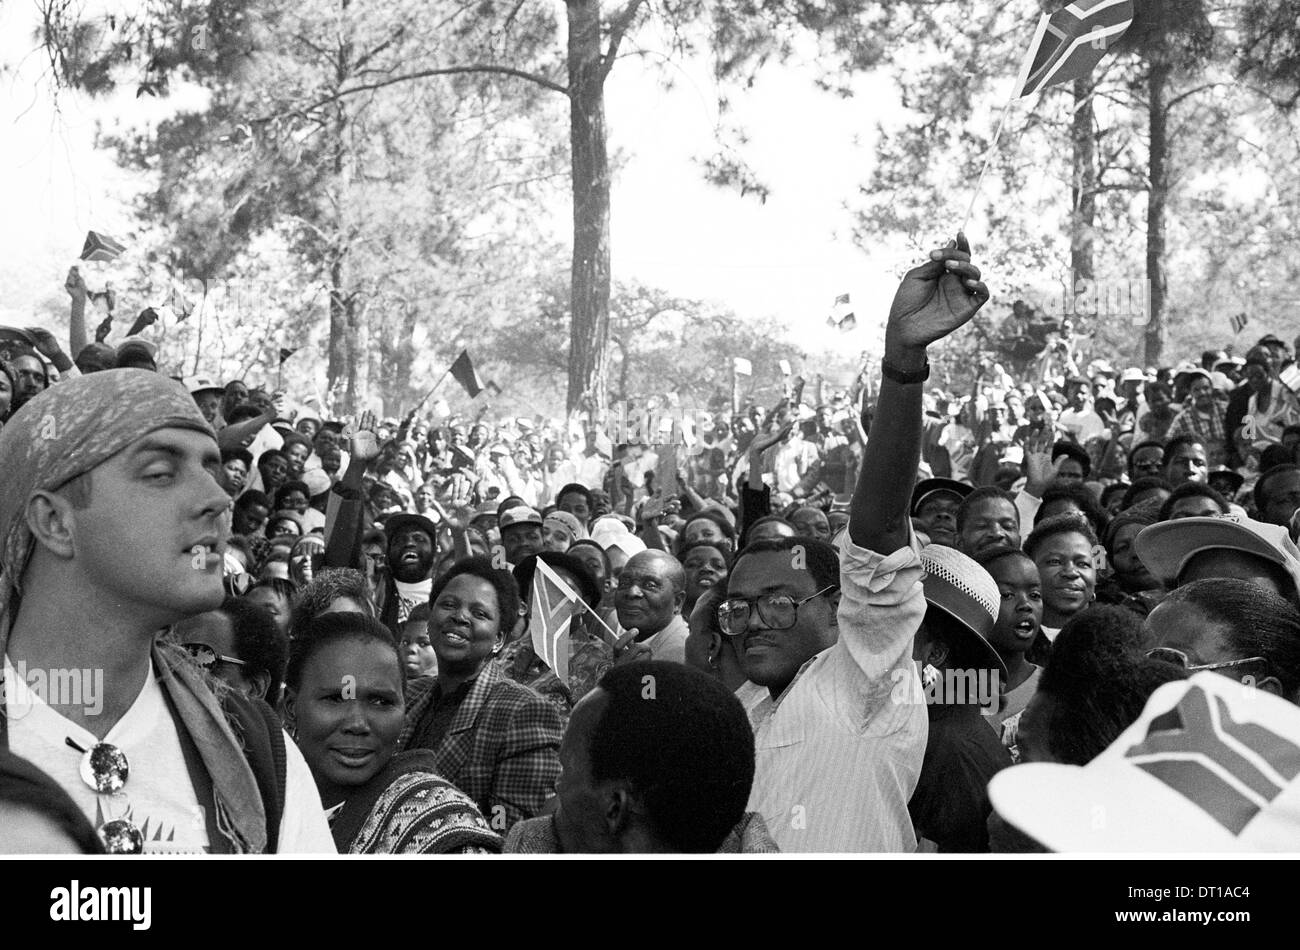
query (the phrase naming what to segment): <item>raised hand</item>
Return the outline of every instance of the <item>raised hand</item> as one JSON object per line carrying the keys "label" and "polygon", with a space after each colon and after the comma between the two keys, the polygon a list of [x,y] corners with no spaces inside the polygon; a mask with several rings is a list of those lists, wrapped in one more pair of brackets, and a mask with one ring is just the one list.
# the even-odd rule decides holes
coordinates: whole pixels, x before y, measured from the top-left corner
{"label": "raised hand", "polygon": [[80,274],[78,267],[74,266],[69,269],[67,278],[65,282],[65,289],[74,301],[80,301],[84,303],[87,297],[88,291],[84,279]]}
{"label": "raised hand", "polygon": [[930,253],[930,260],[910,270],[900,284],[891,307],[886,332],[886,351],[893,349],[919,350],[947,336],[968,322],[989,299],[989,291],[981,279],[980,270],[971,263],[970,247],[965,235],[959,233],[956,240]]}
{"label": "raised hand", "polygon": [[51,360],[62,350],[51,332],[47,329],[36,327],[28,327],[25,332],[32,338],[35,349],[42,355]]}
{"label": "raised hand", "polygon": [[362,462],[369,462],[380,454],[380,444],[375,431],[377,422],[374,412],[366,409],[355,423],[349,426],[345,433],[350,438],[350,446],[349,451],[352,457]]}
{"label": "raised hand", "polygon": [[1065,457],[1054,464],[1051,457],[1052,438],[1051,429],[1045,429],[1037,433],[1031,434],[1024,442],[1024,465],[1026,477],[1025,491],[1038,498],[1056,476],[1061,462]]}
{"label": "raised hand", "polygon": [[753,455],[760,454],[775,445],[783,441],[790,434],[795,421],[791,420],[786,422],[776,431],[757,435],[749,446],[749,453]]}

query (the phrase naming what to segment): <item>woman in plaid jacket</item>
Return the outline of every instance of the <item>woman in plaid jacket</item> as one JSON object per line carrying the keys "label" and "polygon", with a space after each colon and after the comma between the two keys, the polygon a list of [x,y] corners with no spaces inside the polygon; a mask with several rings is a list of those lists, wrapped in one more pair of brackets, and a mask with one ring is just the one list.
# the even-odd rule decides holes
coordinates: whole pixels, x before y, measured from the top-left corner
{"label": "woman in plaid jacket", "polygon": [[435,753],[438,772],[475,801],[495,832],[503,833],[517,821],[537,815],[553,791],[560,770],[558,752],[563,727],[558,709],[531,689],[507,679],[494,660],[519,617],[519,593],[511,573],[494,568],[489,557],[469,557],[458,562],[434,582],[430,598],[429,637],[438,658],[438,677],[413,683],[407,691],[407,722],[398,742],[398,749],[429,749]]}

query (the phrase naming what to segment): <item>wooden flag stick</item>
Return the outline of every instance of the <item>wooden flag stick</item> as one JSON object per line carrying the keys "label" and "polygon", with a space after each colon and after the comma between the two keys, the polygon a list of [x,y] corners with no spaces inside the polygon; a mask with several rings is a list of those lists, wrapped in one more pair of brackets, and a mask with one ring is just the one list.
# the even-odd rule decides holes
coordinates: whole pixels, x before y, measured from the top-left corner
{"label": "wooden flag stick", "polygon": [[435,384],[416,405],[412,411],[412,414],[417,413],[424,404],[429,398],[442,384],[450,373],[450,367],[438,380]]}
{"label": "wooden flag stick", "polygon": [[600,617],[599,613],[582,599],[578,598],[576,602],[595,618],[600,625],[608,632],[609,638],[605,641],[612,646],[619,638],[618,634]]}
{"label": "wooden flag stick", "polygon": [[994,156],[1008,116],[1015,99],[1009,98],[1003,110],[992,141],[986,152],[983,164],[959,231],[964,233],[971,216],[992,160]]}

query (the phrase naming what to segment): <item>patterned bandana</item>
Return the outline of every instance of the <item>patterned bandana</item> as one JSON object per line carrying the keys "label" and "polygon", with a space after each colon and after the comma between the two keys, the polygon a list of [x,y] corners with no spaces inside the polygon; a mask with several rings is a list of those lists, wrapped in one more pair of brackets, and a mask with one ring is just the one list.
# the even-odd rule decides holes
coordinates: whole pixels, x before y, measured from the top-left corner
{"label": "patterned bandana", "polygon": [[0,654],[3,654],[12,617],[10,611],[34,544],[26,519],[27,504],[35,491],[56,489],[74,478],[92,470],[145,435],[162,428],[183,428],[214,435],[191,397],[171,379],[140,369],[114,369],[60,382],[28,401],[0,431],[0,542]]}

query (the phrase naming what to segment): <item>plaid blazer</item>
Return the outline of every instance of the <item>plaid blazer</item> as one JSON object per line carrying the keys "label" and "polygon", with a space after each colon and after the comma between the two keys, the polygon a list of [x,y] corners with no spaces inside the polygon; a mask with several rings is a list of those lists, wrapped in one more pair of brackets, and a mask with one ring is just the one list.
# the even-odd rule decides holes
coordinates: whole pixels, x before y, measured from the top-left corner
{"label": "plaid blazer", "polygon": [[[552,795],[560,770],[558,752],[563,729],[558,709],[532,689],[507,679],[496,662],[486,662],[436,749],[437,772],[474,800],[494,831],[502,835],[517,821],[538,815],[544,802]],[[431,677],[413,682],[408,689],[406,723],[398,741],[398,753],[408,748],[421,719],[431,709],[437,678]]]}

